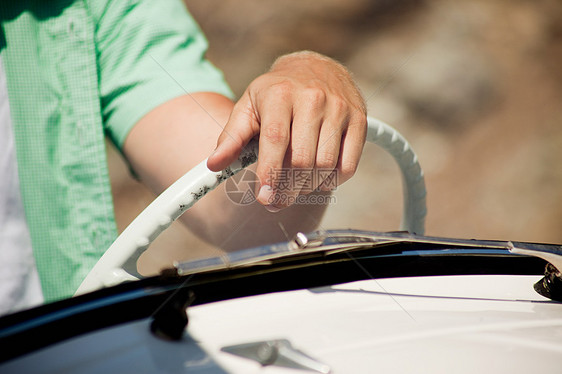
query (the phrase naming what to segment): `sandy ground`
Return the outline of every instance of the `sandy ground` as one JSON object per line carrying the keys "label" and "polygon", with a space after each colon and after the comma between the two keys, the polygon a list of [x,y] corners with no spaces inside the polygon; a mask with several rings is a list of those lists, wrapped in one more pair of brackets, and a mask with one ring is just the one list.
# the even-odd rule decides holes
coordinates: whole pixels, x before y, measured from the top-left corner
{"label": "sandy ground", "polygon": [[[209,58],[222,69],[236,94],[240,95],[250,81],[264,71],[279,54],[304,49],[316,50],[341,60],[353,73],[367,100],[370,114],[392,124],[410,141],[424,169],[428,195],[427,234],[439,236],[550,242],[562,242],[562,165],[562,3],[556,0],[518,1],[437,1],[307,0],[280,2],[234,1],[206,2],[187,0],[188,6],[210,40]],[[397,168],[389,157],[374,146],[367,144],[357,176],[336,190],[337,203],[331,205],[320,228],[355,228],[382,231],[397,229],[400,221],[402,200],[401,184]],[[169,264],[172,259],[211,255],[217,252],[175,223],[140,260],[141,269],[149,273]],[[123,229],[154,197],[132,178],[116,152],[110,149],[110,164],[119,230]]]}

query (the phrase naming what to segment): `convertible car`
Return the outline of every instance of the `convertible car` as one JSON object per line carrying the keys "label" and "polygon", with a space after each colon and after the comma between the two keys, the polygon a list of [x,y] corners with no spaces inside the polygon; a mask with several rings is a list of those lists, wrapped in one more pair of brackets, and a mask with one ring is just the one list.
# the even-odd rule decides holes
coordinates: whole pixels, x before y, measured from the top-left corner
{"label": "convertible car", "polygon": [[85,280],[74,297],[0,318],[0,373],[328,373],[430,373],[443,372],[466,373],[482,372],[499,373],[560,372],[562,365],[562,246],[549,244],[451,239],[424,236],[425,192],[423,174],[409,145],[395,130],[377,120],[369,119],[369,140],[389,151],[401,167],[404,183],[404,216],[401,231],[382,233],[353,230],[336,230],[297,234],[291,241],[239,251],[220,257],[178,263],[154,277],[142,278],[136,271],[136,260],[160,232],[208,191],[257,159],[257,146],[248,146],[236,164],[221,173],[210,173],[203,162],[157,198],[118,238]]}

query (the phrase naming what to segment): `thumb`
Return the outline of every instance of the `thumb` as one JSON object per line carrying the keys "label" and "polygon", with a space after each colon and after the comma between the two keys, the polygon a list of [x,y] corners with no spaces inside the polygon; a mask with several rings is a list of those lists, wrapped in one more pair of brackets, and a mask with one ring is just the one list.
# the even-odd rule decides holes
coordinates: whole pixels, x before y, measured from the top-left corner
{"label": "thumb", "polygon": [[213,171],[221,171],[237,159],[240,153],[250,140],[259,133],[259,120],[246,93],[234,107],[229,119],[218,139],[216,148],[209,157],[207,163],[207,167]]}

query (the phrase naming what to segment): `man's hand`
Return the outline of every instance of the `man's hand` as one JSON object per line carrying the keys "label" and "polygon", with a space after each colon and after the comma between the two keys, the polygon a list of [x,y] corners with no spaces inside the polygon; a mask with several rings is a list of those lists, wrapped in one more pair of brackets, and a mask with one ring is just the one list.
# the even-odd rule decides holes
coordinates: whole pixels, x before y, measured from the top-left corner
{"label": "man's hand", "polygon": [[[209,92],[198,92],[173,99],[153,109],[134,126],[124,143],[123,151],[136,173],[157,195],[200,162],[204,155],[209,154],[219,139],[217,148],[208,161],[209,169],[220,170],[229,165],[252,138],[260,134],[260,148],[257,173],[262,184],[261,202],[271,210],[283,208],[292,202],[291,198],[310,192],[311,188],[332,189],[333,183],[324,182],[327,171],[337,173],[337,181],[340,185],[354,173],[364,144],[366,129],[366,117],[363,101],[345,68],[329,58],[308,52],[283,56],[273,66],[270,72],[256,79],[236,105],[224,96]],[[223,184],[209,194],[182,216],[183,223],[201,238],[227,251],[289,240],[298,232],[309,232],[316,229],[327,206],[320,198],[329,192],[316,192],[310,195],[311,201],[291,206],[276,214],[271,214],[258,204],[239,205],[230,200]],[[298,180],[280,182],[280,177],[276,170],[308,170],[314,185],[305,187],[300,174]],[[280,195],[286,199],[277,201],[273,200]],[[269,193],[267,185],[277,189]]]}
{"label": "man's hand", "polygon": [[223,169],[236,159],[244,146],[253,138],[259,135],[259,156],[257,166],[257,175],[260,181],[258,201],[272,212],[287,207],[297,196],[306,194],[316,189],[329,190],[346,181],[355,173],[366,137],[366,111],[364,101],[346,69],[338,63],[324,56],[311,52],[300,52],[280,57],[268,72],[252,82],[234,108],[227,123],[219,137],[216,148],[208,161],[208,167],[214,171]]}

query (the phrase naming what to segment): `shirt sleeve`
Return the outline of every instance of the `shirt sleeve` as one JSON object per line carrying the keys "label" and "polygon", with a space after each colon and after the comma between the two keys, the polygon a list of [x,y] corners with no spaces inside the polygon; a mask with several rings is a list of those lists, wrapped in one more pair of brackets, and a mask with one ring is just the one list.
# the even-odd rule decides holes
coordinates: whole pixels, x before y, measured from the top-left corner
{"label": "shirt sleeve", "polygon": [[121,148],[126,137],[133,126],[147,113],[159,105],[176,97],[196,92],[215,92],[232,98],[232,92],[224,80],[223,74],[206,59],[207,41],[196,23],[180,0],[113,0],[107,2],[104,8],[97,13],[96,50],[98,56],[100,97],[105,128],[107,132],[117,146]]}

